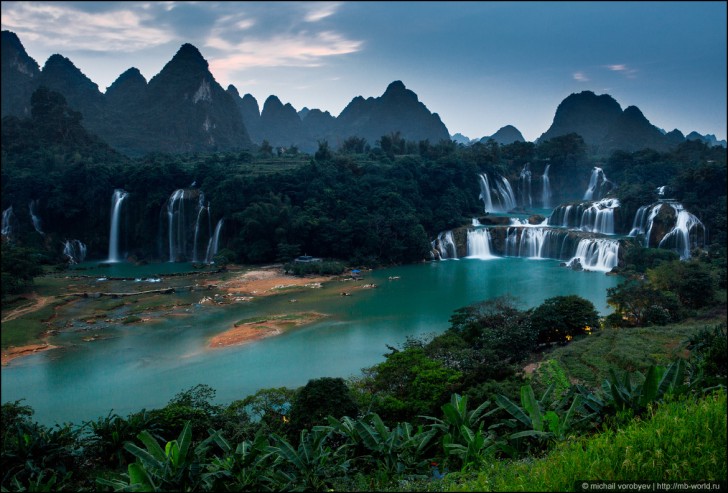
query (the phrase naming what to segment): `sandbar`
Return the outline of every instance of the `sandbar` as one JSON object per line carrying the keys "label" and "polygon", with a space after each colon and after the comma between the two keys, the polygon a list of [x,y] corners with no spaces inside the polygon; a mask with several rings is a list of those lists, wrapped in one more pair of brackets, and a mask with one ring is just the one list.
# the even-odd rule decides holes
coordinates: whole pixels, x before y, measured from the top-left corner
{"label": "sandbar", "polygon": [[248,322],[236,323],[234,327],[211,338],[208,347],[212,349],[245,344],[269,337],[281,334],[286,330],[313,322],[327,316],[323,314],[315,312],[307,312],[284,315],[272,315]]}
{"label": "sandbar", "polygon": [[11,361],[16,358],[44,351],[58,348],[60,346],[49,345],[51,344],[33,344],[16,347],[11,346],[2,350],[1,357],[1,365],[6,366]]}

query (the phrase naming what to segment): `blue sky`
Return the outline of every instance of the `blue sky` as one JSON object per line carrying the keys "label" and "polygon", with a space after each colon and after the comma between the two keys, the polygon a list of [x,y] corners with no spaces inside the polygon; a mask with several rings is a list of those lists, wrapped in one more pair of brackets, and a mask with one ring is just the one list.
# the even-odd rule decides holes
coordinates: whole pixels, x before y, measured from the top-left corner
{"label": "blue sky", "polygon": [[271,93],[300,110],[304,106],[328,111],[336,117],[355,96],[380,96],[391,81],[400,80],[432,111],[438,113],[452,135],[458,131],[471,138],[490,135],[506,124],[515,125],[531,142],[548,129],[558,104],[571,93],[587,90],[613,96],[623,107],[637,105],[652,123],[668,131],[677,128],[686,134],[692,130],[726,139],[726,2],[172,2],[2,2],[1,29],[16,32],[29,55],[42,66],[50,55],[58,52],[69,59],[104,91],[123,71],[134,66],[149,80],[161,70],[183,43],[193,43],[210,63],[211,72],[223,87],[233,83],[241,94],[251,93],[261,105]]}

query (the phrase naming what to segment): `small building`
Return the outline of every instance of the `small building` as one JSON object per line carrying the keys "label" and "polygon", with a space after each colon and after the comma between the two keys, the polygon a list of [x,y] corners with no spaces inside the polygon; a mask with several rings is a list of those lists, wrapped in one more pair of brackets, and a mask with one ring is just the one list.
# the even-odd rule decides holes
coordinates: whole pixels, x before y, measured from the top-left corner
{"label": "small building", "polygon": [[294,262],[301,263],[309,263],[322,262],[321,258],[314,257],[306,255],[305,255],[297,257],[294,261]]}

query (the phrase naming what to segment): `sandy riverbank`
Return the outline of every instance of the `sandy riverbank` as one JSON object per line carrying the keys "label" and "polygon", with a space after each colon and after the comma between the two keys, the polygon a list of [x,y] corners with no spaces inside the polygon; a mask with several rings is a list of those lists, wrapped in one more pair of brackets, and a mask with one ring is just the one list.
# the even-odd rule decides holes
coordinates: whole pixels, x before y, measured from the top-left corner
{"label": "sandy riverbank", "polygon": [[11,361],[17,358],[33,354],[40,352],[58,348],[60,346],[56,346],[45,343],[46,344],[33,344],[16,347],[11,346],[11,347],[3,349],[1,355],[1,365],[6,366]]}
{"label": "sandy riverbank", "polygon": [[321,283],[334,279],[337,276],[297,277],[285,274],[280,266],[271,266],[249,271],[231,280],[218,284],[218,288],[225,291],[230,294],[239,295],[243,294],[255,296],[268,296],[278,294],[287,288],[302,287],[320,287]]}
{"label": "sandy riverbank", "polygon": [[218,348],[244,344],[281,334],[286,330],[314,322],[326,316],[326,315],[315,312],[307,312],[284,315],[273,315],[263,318],[247,322],[243,321],[236,323],[234,327],[212,338],[207,346],[210,348]]}

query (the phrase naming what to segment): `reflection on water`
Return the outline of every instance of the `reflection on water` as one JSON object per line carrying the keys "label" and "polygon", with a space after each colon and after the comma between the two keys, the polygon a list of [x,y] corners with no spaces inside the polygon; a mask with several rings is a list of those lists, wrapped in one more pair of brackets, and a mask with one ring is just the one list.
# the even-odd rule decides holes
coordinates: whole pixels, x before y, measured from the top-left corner
{"label": "reflection on water", "polygon": [[[419,264],[366,273],[363,282],[331,282],[323,289],[306,289],[295,294],[297,303],[291,304],[285,294],[227,306],[197,305],[187,308],[186,317],[170,317],[153,324],[114,325],[101,331],[106,338],[85,344],[76,333],[62,333],[56,341],[71,344],[67,349],[42,353],[17,360],[2,370],[2,402],[25,398],[24,403],[33,407],[37,421],[47,424],[70,421],[76,423],[106,415],[111,409],[123,416],[135,411],[164,406],[176,393],[201,383],[211,385],[217,392],[216,400],[222,404],[243,398],[261,388],[304,385],[311,378],[359,375],[361,368],[383,361],[387,345],[398,346],[408,337],[444,331],[453,310],[474,302],[506,294],[519,297],[523,308],[537,306],[547,298],[559,295],[577,294],[592,301],[602,314],[607,314],[606,289],[618,284],[618,278],[594,272],[575,272],[559,266],[557,261],[503,258],[486,261],[467,259]],[[260,315],[288,313],[294,311],[319,311],[329,316],[313,324],[292,330],[286,334],[242,346],[211,350],[206,347],[209,338],[229,328],[238,320]],[[362,283],[376,283],[377,289],[358,289]],[[341,297],[339,291],[350,290],[353,296]],[[400,276],[399,280],[388,281],[389,276]]]}

